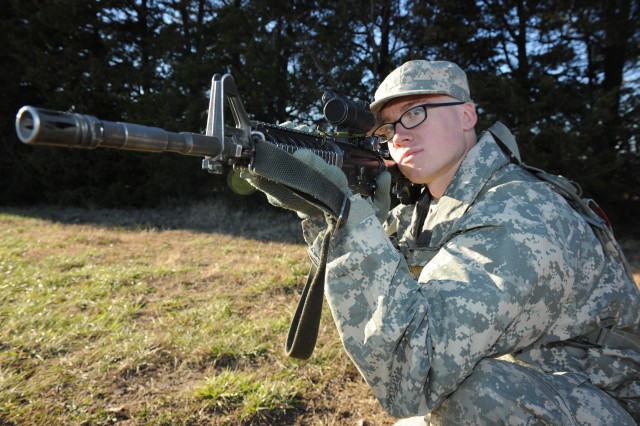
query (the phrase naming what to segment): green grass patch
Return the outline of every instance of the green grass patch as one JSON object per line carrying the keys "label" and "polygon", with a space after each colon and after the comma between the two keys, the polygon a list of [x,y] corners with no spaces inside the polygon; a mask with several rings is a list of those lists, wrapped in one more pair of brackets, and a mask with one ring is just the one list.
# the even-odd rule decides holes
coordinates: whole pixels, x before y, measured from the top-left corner
{"label": "green grass patch", "polygon": [[304,389],[304,384],[289,375],[271,378],[257,378],[255,374],[249,374],[242,372],[225,370],[208,379],[206,383],[195,391],[198,398],[208,401],[217,408],[226,411],[236,411],[236,415],[242,421],[258,416],[262,418],[268,418],[275,413],[282,412],[293,408],[300,403],[300,394]]}

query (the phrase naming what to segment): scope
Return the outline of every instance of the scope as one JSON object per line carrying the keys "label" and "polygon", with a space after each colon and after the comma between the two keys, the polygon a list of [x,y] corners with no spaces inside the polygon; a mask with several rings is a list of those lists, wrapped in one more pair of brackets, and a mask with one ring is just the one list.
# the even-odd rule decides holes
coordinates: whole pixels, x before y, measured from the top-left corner
{"label": "scope", "polygon": [[323,112],[328,123],[338,126],[338,130],[358,134],[365,134],[371,130],[375,123],[375,119],[367,103],[365,102],[357,102],[350,100],[331,91],[323,93],[322,100],[324,104]]}

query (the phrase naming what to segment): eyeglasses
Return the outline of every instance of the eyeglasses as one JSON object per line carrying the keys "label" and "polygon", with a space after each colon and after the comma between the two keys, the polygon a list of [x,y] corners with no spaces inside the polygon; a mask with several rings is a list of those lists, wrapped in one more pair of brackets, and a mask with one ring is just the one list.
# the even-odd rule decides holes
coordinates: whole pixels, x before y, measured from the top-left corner
{"label": "eyeglasses", "polygon": [[411,129],[416,127],[422,123],[427,119],[427,108],[433,108],[447,106],[460,105],[466,103],[461,101],[456,102],[434,103],[427,103],[413,107],[402,114],[398,120],[394,122],[384,124],[378,127],[373,133],[376,136],[380,138],[380,143],[385,143],[391,140],[396,133],[395,128],[397,124],[401,124],[406,129]]}

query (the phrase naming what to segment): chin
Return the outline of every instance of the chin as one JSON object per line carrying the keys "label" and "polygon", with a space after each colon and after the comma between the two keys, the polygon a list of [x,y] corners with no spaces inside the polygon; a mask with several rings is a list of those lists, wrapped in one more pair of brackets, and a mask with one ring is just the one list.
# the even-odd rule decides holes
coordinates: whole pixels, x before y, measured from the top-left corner
{"label": "chin", "polygon": [[413,183],[416,184],[426,184],[423,177],[419,170],[415,169],[416,168],[406,167],[400,166],[399,168],[403,175]]}

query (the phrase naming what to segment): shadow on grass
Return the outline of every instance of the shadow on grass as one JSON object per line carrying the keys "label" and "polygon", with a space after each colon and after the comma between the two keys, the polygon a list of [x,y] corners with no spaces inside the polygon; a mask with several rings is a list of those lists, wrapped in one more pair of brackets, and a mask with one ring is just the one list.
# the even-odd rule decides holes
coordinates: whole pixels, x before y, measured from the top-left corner
{"label": "shadow on grass", "polygon": [[232,206],[228,201],[212,201],[153,208],[136,209],[98,208],[88,208],[57,206],[14,207],[0,206],[0,213],[30,217],[64,224],[127,228],[134,230],[171,230],[175,229],[209,233],[218,233],[258,240],[291,243],[303,243],[300,224],[300,220],[295,213],[274,207],[262,202],[257,202],[253,205]]}

